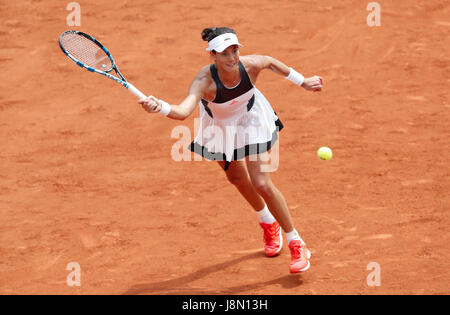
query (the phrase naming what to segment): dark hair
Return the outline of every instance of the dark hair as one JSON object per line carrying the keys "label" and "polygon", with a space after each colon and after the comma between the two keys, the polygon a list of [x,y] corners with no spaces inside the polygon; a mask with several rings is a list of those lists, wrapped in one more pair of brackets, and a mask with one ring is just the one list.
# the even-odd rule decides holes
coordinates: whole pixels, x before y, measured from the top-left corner
{"label": "dark hair", "polygon": [[236,34],[236,33],[233,29],[226,27],[213,27],[211,28],[206,28],[202,31],[201,35],[203,40],[208,42],[220,35],[228,33],[232,33]]}

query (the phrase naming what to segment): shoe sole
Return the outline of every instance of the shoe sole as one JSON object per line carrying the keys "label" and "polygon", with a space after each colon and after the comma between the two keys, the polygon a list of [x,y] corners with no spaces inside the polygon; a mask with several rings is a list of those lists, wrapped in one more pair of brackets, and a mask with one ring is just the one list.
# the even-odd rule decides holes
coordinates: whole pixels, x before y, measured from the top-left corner
{"label": "shoe sole", "polygon": [[267,257],[273,257],[279,254],[282,249],[283,245],[283,238],[282,233],[282,229],[280,226],[280,233],[279,231],[280,241],[280,246],[278,250],[274,253],[270,255],[268,255],[266,254]]}
{"label": "shoe sole", "polygon": [[306,271],[310,268],[310,261],[309,261],[311,257],[311,253],[307,248],[307,254],[308,262],[307,266],[302,269],[299,270],[294,272],[291,271],[291,274],[300,273]]}

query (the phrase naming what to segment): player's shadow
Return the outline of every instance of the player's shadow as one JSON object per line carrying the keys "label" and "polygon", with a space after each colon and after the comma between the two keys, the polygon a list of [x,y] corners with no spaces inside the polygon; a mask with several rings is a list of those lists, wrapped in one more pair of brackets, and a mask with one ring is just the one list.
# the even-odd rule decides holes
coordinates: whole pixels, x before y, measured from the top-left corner
{"label": "player's shadow", "polygon": [[294,288],[300,286],[303,282],[300,275],[287,275],[269,281],[257,282],[225,288],[194,288],[190,287],[189,283],[198,280],[216,272],[222,270],[246,260],[253,259],[261,259],[261,252],[256,252],[228,261],[203,268],[184,276],[177,278],[160,282],[140,284],[134,285],[122,294],[125,295],[150,294],[195,295],[200,295],[204,294],[213,295],[217,294],[230,295],[237,294],[245,291],[258,289],[275,284],[280,284],[285,288]]}

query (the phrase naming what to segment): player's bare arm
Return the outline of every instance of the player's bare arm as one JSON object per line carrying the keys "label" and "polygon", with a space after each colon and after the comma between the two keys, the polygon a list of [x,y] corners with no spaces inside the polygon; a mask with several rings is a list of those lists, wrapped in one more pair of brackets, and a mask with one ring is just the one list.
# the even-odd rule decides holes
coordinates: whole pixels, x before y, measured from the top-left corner
{"label": "player's bare arm", "polygon": [[[291,68],[290,68],[282,62],[270,56],[256,55],[250,55],[241,57],[242,61],[248,70],[249,75],[251,76],[252,82],[255,83],[258,76],[261,71],[265,69],[271,70],[271,71],[284,77],[288,77],[291,72]],[[320,91],[323,87],[323,81],[322,77],[316,75],[311,77],[305,78],[302,81],[301,86],[307,90],[314,91]]]}
{"label": "player's bare arm", "polygon": [[[204,67],[197,75],[192,82],[189,88],[188,96],[178,105],[170,105],[170,111],[167,117],[177,120],[183,120],[190,116],[203,96],[207,91],[211,84],[211,77],[209,73],[208,67]],[[150,96],[145,99],[138,101],[146,111],[150,113],[156,113],[160,112],[164,102],[158,99],[153,96]]]}

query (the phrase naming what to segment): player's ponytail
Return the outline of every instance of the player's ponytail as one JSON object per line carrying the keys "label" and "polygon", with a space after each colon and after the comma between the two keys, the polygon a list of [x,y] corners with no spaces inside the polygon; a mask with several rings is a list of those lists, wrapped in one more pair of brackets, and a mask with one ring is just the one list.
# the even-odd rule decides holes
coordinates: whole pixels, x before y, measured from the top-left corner
{"label": "player's ponytail", "polygon": [[230,33],[236,34],[236,33],[233,29],[226,27],[214,27],[210,28],[206,28],[202,31],[201,35],[203,40],[208,42],[215,38],[216,37],[223,34]]}

